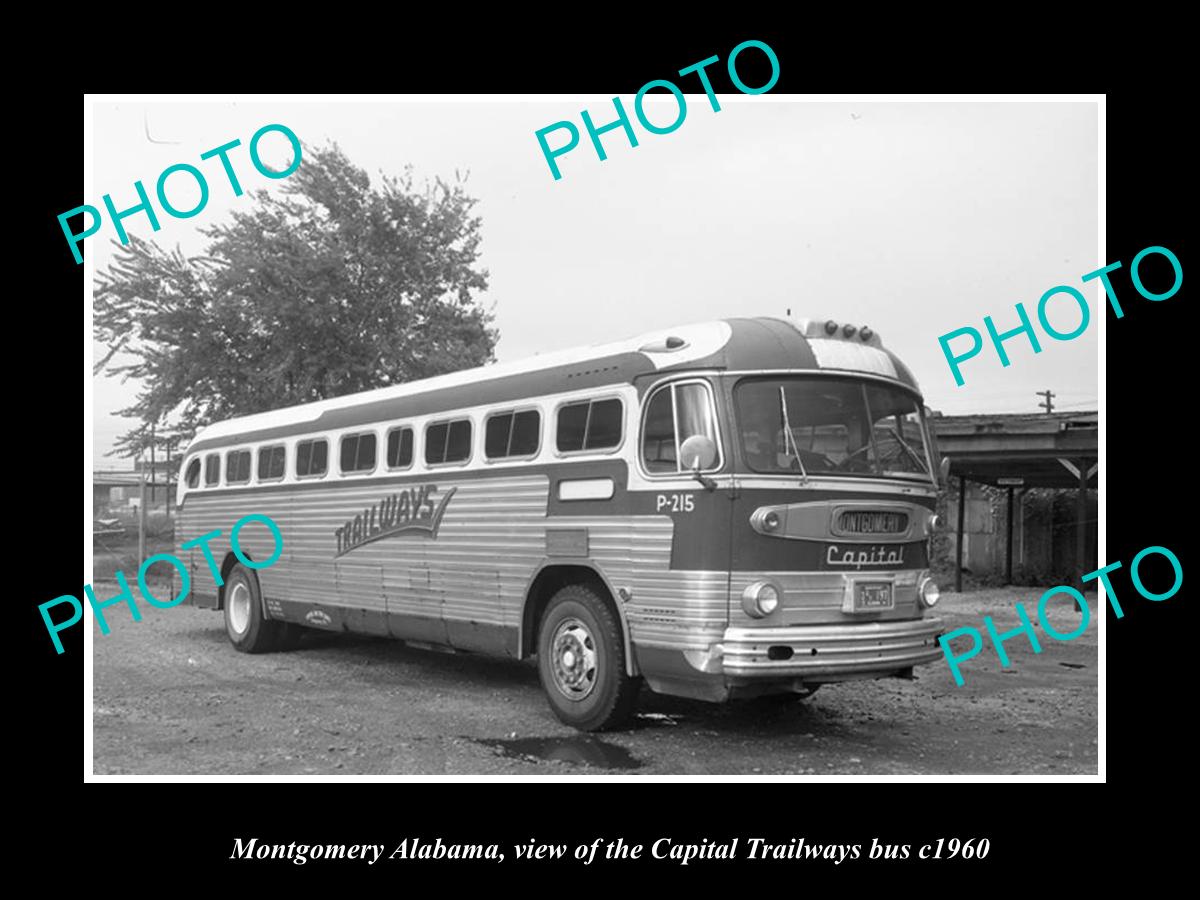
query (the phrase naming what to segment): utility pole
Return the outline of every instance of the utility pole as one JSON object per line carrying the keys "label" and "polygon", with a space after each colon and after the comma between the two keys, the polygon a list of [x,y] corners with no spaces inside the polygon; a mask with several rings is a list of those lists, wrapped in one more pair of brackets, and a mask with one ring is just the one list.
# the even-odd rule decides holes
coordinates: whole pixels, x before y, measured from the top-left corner
{"label": "utility pole", "polygon": [[166,518],[168,523],[170,523],[171,513],[171,508],[173,501],[173,494],[171,490],[171,459],[172,441],[169,437],[165,445],[166,459]]}
{"label": "utility pole", "polygon": [[152,504],[154,502],[156,483],[156,464],[155,441],[155,430],[153,424],[150,429],[150,496]]}
{"label": "utility pole", "polygon": [[146,489],[146,476],[144,470],[140,474],[140,485],[138,519],[138,546],[139,568],[146,558],[146,524],[147,520],[146,505],[147,500]]}
{"label": "utility pole", "polygon": [[1053,413],[1053,407],[1052,398],[1056,395],[1050,390],[1039,392],[1034,392],[1039,396],[1045,397],[1044,401],[1038,405],[1044,409],[1047,415]]}

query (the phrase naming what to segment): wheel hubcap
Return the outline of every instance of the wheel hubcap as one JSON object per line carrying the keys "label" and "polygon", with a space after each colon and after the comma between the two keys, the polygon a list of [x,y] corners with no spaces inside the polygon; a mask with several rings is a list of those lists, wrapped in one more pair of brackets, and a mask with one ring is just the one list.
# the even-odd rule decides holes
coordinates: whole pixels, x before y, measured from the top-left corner
{"label": "wheel hubcap", "polygon": [[233,585],[228,599],[230,623],[235,632],[240,635],[247,631],[250,615],[250,593],[246,585],[240,581]]}
{"label": "wheel hubcap", "polygon": [[590,695],[597,682],[597,660],[596,643],[591,632],[583,622],[575,618],[569,618],[560,623],[555,632],[551,645],[551,668],[555,684],[559,691],[572,700],[581,700]]}

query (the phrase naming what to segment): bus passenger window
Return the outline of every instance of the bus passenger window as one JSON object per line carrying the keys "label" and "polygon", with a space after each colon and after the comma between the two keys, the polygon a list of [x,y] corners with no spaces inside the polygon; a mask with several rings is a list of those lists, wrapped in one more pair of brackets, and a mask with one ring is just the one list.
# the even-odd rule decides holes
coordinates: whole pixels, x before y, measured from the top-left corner
{"label": "bus passenger window", "polygon": [[557,447],[560,452],[572,452],[584,449],[584,444],[588,415],[591,406],[590,402],[571,404],[562,407],[558,412],[557,435]]}
{"label": "bus passenger window", "polygon": [[304,441],[298,442],[296,450],[296,476],[301,477],[323,475],[327,470],[328,443],[325,439]]}
{"label": "bus passenger window", "polygon": [[250,479],[251,463],[251,454],[249,450],[229,451],[226,456],[226,480],[227,484],[248,483]]}
{"label": "bus passenger window", "polygon": [[425,463],[432,465],[465,461],[471,456],[471,422],[467,418],[448,422],[441,422],[427,427],[425,445]]}
{"label": "bus passenger window", "polygon": [[538,452],[540,445],[540,413],[535,410],[527,410],[516,413],[514,417],[507,456],[532,456]]}
{"label": "bus passenger window", "polygon": [[619,398],[565,404],[558,410],[556,443],[559,452],[570,452],[606,449],[619,445],[622,437],[622,404]]}
{"label": "bus passenger window", "polygon": [[218,484],[220,480],[220,458],[219,454],[214,453],[206,456],[205,461],[205,486],[208,487]]}
{"label": "bus passenger window", "polygon": [[514,413],[503,413],[491,416],[487,420],[485,436],[485,454],[488,459],[515,457],[529,457],[537,454],[540,444],[540,413],[535,410],[525,410]]}
{"label": "bus passenger window", "polygon": [[389,430],[387,440],[387,464],[390,469],[401,469],[411,467],[413,460],[413,447],[414,433],[411,427],[401,427]]}
{"label": "bus passenger window", "polygon": [[341,441],[340,450],[340,465],[342,473],[371,471],[375,469],[376,459],[376,435],[369,432],[344,436]]}
{"label": "bus passenger window", "polygon": [[622,402],[618,399],[608,399],[592,403],[584,449],[588,450],[603,449],[617,446],[621,442],[622,430]]}
{"label": "bus passenger window", "polygon": [[458,420],[450,423],[445,460],[447,462],[457,462],[466,460],[470,457],[471,449],[471,424],[469,420]]}
{"label": "bus passenger window", "polygon": [[185,481],[188,489],[194,489],[198,487],[200,476],[200,460],[198,457],[191,460],[186,471]]}
{"label": "bus passenger window", "polygon": [[258,452],[258,481],[278,480],[283,478],[286,470],[285,459],[285,448],[282,444],[260,448]]}

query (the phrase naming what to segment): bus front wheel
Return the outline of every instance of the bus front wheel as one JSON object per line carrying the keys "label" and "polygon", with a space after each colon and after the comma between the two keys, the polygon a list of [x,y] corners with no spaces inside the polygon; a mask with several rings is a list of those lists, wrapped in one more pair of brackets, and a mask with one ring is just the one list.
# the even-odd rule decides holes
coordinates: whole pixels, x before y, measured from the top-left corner
{"label": "bus front wheel", "polygon": [[258,578],[240,563],[233,567],[225,581],[224,596],[224,617],[227,634],[230,641],[237,650],[248,653],[270,652],[279,648],[283,635],[283,623],[267,619],[264,614]]}
{"label": "bus front wheel", "polygon": [[627,676],[624,646],[618,621],[596,588],[584,583],[561,588],[550,600],[542,616],[538,639],[538,669],[541,682],[553,711],[562,722],[584,731],[598,731],[617,727],[629,719],[635,707],[641,679]]}

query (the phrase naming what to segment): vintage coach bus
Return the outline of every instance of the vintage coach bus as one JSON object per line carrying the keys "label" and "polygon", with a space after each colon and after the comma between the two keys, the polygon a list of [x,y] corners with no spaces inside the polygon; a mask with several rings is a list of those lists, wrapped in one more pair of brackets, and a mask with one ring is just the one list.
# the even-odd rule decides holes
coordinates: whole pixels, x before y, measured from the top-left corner
{"label": "vintage coach bus", "polygon": [[[200,431],[181,461],[178,533],[187,537],[222,530],[210,547],[224,583],[218,586],[200,547],[185,551],[196,604],[222,610],[229,639],[239,651],[262,652],[293,644],[304,628],[357,632],[523,659],[534,655],[552,709],[562,721],[587,731],[615,726],[630,715],[641,683],[659,692],[715,701],[767,693],[809,694],[823,683],[890,676],[910,677],[914,666],[940,658],[941,621],[927,614],[939,596],[928,569],[928,538],[936,524],[937,460],[914,377],[869,328],[834,322],[758,318],[690,325],[613,344],[495,365],[222,422]],[[279,526],[284,544],[277,562],[257,571],[239,563],[227,541],[231,524],[246,514],[266,514]],[[251,563],[272,556],[275,541],[264,526],[247,526],[239,540]]]}

